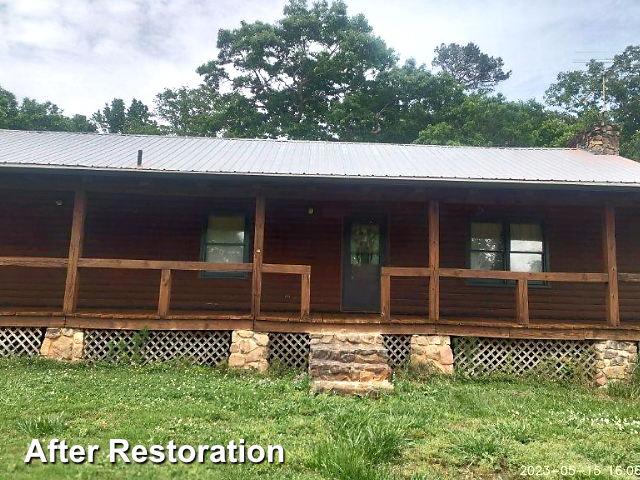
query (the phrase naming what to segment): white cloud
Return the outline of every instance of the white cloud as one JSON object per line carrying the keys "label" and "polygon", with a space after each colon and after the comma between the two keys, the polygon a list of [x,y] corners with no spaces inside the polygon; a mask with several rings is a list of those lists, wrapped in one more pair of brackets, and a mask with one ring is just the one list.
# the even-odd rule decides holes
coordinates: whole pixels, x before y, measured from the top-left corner
{"label": "white cloud", "polygon": [[[236,28],[241,21],[273,21],[280,17],[286,0],[250,0],[241,2],[230,0],[0,0],[0,84],[20,97],[28,96],[57,103],[68,113],[90,114],[113,97],[138,98],[151,105],[154,95],[166,87],[199,84],[196,67],[215,56],[216,35],[219,28]],[[578,67],[572,61],[581,55],[578,51],[604,51],[611,55],[621,51],[626,45],[638,43],[640,3],[598,0],[481,1],[461,0],[446,2],[431,0],[347,0],[351,14],[364,13],[377,33],[404,58],[412,57],[430,65],[434,48],[441,43],[474,41],[489,54],[502,56],[507,67],[514,70],[513,77],[500,87],[509,98],[539,98],[558,72]]]}

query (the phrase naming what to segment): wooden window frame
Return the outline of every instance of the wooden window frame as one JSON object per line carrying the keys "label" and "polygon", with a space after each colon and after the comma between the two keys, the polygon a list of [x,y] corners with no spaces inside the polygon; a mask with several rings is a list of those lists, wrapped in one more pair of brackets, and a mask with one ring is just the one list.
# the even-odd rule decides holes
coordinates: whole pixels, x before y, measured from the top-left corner
{"label": "wooden window frame", "polygon": [[[504,269],[495,271],[510,271],[511,256],[510,241],[510,228],[511,224],[536,224],[540,225],[542,236],[542,272],[549,272],[549,254],[546,222],[542,219],[538,218],[516,217],[487,217],[483,216],[470,219],[468,232],[466,259],[467,268],[471,269],[471,224],[476,223],[494,223],[501,224],[502,228],[502,239],[504,247]],[[512,286],[517,283],[513,280],[485,279],[467,279],[466,284],[474,286]],[[528,281],[529,287],[540,288],[547,288],[551,286],[549,281]],[[515,251],[514,253],[539,253],[537,252]]]}
{"label": "wooden window frame", "polygon": [[[200,249],[200,261],[206,261],[207,232],[209,224],[209,216],[244,216],[244,222],[243,263],[250,263],[252,255],[252,231],[253,217],[245,211],[241,210],[233,210],[223,209],[221,210],[209,211],[204,217],[202,223]],[[214,272],[205,270],[199,272],[199,278],[217,278],[240,279],[246,279],[250,275],[246,272]]]}

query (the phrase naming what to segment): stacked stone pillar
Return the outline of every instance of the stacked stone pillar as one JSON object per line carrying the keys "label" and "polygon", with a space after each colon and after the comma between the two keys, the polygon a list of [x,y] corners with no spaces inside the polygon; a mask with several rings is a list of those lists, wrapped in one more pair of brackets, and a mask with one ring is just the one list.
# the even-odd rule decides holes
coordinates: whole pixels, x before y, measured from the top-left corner
{"label": "stacked stone pillar", "polygon": [[454,373],[454,359],[451,344],[451,340],[449,336],[433,335],[413,335],[411,338],[411,348],[410,361],[411,365],[431,369],[435,372],[450,374]]}
{"label": "stacked stone pillar", "polygon": [[232,333],[232,341],[230,349],[229,366],[244,369],[255,369],[261,372],[267,371],[269,365],[268,359],[269,353],[268,347],[269,345],[269,335],[266,333],[261,333],[250,330],[234,330]]}
{"label": "stacked stone pillar", "polygon": [[595,380],[598,385],[605,387],[613,382],[620,381],[630,381],[638,359],[638,347],[636,342],[607,340],[595,342],[596,362],[596,369]]}
{"label": "stacked stone pillar", "polygon": [[65,328],[47,328],[44,340],[41,347],[41,355],[44,357],[57,360],[64,360],[74,362],[81,360],[83,356],[84,346],[84,331],[79,329]]}

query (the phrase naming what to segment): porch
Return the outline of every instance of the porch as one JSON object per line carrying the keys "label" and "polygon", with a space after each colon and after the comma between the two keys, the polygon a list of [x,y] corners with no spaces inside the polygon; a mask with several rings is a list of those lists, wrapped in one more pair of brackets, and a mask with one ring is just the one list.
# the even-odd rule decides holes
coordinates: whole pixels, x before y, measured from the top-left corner
{"label": "porch", "polygon": [[[200,212],[192,211],[192,200],[175,207],[177,192],[167,198],[156,185],[152,196],[84,183],[72,193],[61,186],[47,193],[36,187],[22,192],[14,187],[5,191],[2,225],[13,230],[11,242],[0,245],[0,280],[2,284],[0,326],[31,326],[105,329],[222,330],[247,329],[270,332],[313,332],[344,329],[361,332],[511,338],[640,340],[640,274],[632,271],[640,256],[635,244],[637,208],[633,202],[618,204],[609,197],[593,195],[588,201],[542,192],[514,202],[475,193],[474,197],[433,189],[394,192],[373,188],[347,193],[292,193],[293,201],[261,186],[255,196],[215,194],[214,205],[250,211],[252,238],[249,247],[250,261],[222,263],[199,261],[196,248],[179,246],[200,243],[184,232],[200,222]],[[523,212],[523,218],[543,217],[549,222],[550,268],[539,272],[470,269],[466,259],[468,228],[459,226],[482,209],[496,216]],[[379,269],[379,311],[357,312],[343,308],[342,268],[345,218],[366,213],[389,217],[389,256]],[[53,204],[61,207],[45,227],[56,229],[47,245],[38,245],[36,236],[25,233],[36,219],[46,217]],[[234,278],[203,278],[198,272],[239,274]],[[163,238],[162,223],[180,223]],[[616,210],[623,221],[616,241]],[[472,284],[477,279],[499,281],[503,284]],[[618,272],[618,249],[622,251],[623,274]],[[218,295],[215,302],[206,301],[210,292]],[[60,255],[65,244],[69,254]]]}

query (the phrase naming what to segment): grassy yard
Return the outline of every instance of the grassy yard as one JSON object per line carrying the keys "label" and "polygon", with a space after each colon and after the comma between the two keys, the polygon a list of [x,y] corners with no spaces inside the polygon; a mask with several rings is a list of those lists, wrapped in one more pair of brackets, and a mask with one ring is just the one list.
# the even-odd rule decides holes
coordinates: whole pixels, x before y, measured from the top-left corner
{"label": "grassy yard", "polygon": [[[74,365],[22,359],[0,360],[1,390],[0,419],[0,477],[15,479],[31,478],[54,479],[61,478],[100,479],[135,478],[342,479],[391,479],[528,478],[521,475],[525,467],[540,467],[531,478],[626,478],[619,469],[611,475],[608,467],[640,465],[640,402],[622,388],[608,394],[579,386],[501,379],[474,380],[434,377],[419,380],[403,374],[395,380],[395,393],[376,400],[309,394],[307,377],[247,374],[201,367],[165,365],[137,368],[128,366]],[[178,445],[223,444],[243,437],[247,444],[282,444],[287,454],[285,465],[145,464],[108,464],[108,439],[124,438],[134,445],[165,445],[172,438]],[[22,463],[32,438],[64,438],[68,444],[98,444],[102,446],[94,465]],[[600,476],[594,473],[595,466],[601,467]]]}

